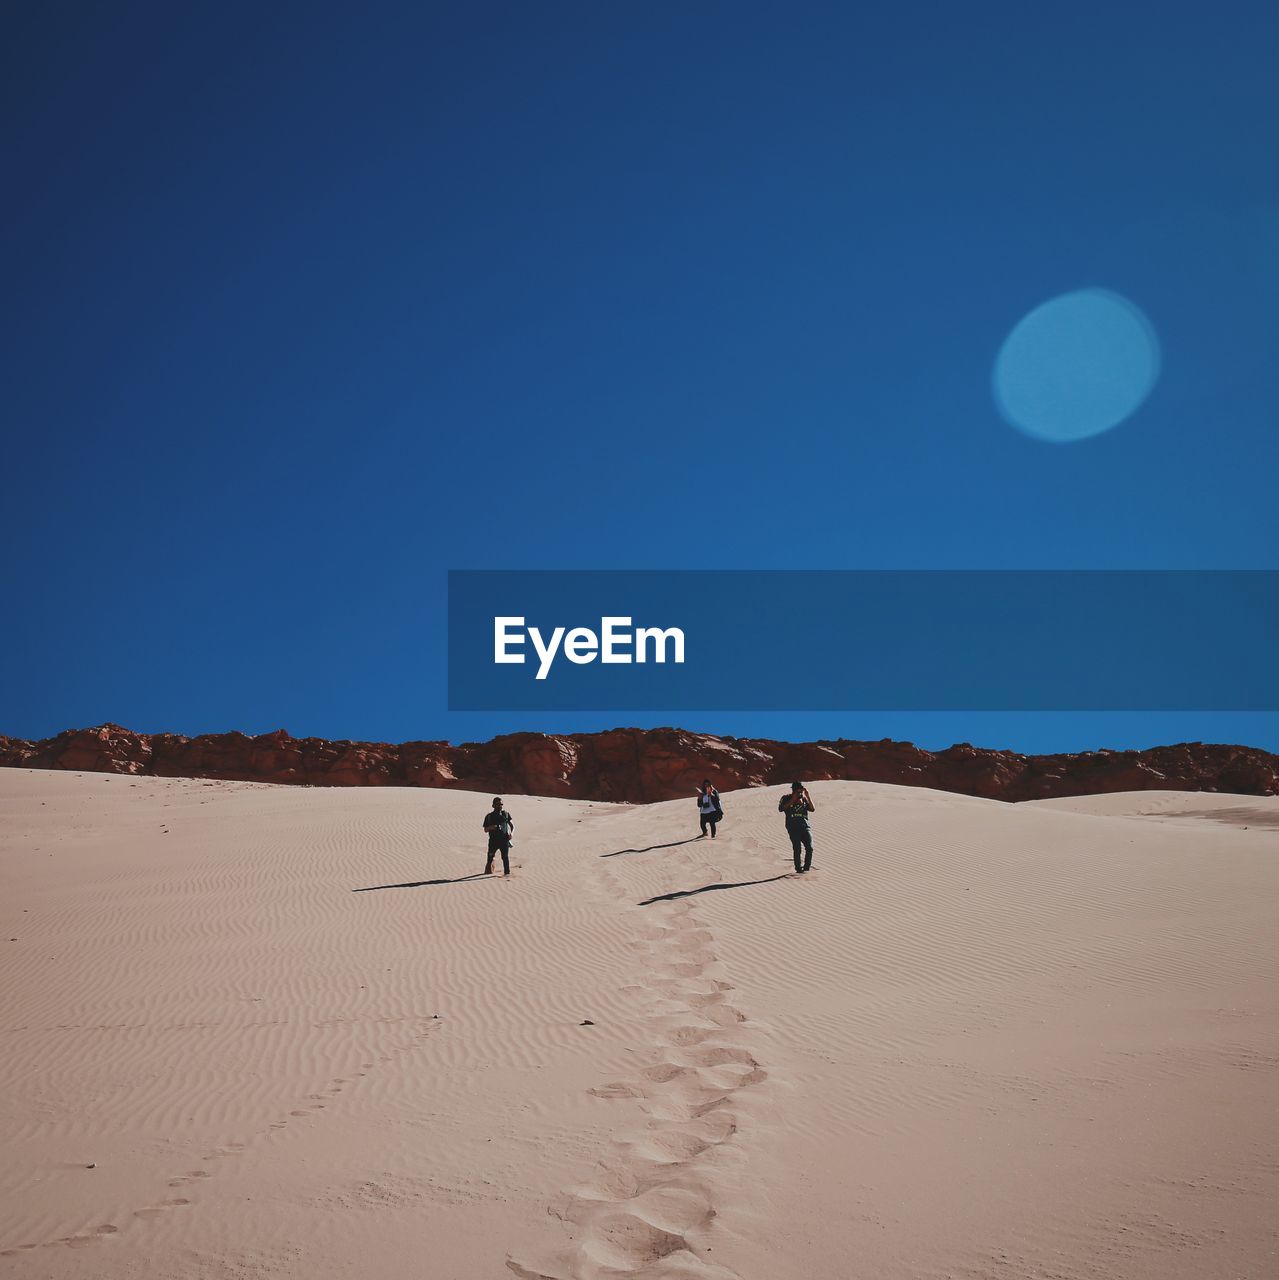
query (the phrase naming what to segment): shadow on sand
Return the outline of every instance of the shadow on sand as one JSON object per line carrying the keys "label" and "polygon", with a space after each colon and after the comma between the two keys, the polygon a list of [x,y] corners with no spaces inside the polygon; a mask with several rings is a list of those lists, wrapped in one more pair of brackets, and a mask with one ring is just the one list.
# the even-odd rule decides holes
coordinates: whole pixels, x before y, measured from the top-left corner
{"label": "shadow on sand", "polygon": [[752,881],[726,883],[722,882],[713,883],[693,889],[673,892],[657,896],[641,901],[638,905],[642,906],[685,898],[708,892],[765,884],[789,877],[790,873],[780,873],[774,876]]}
{"label": "shadow on sand", "polygon": [[353,889],[352,892],[365,892],[389,889],[427,887],[463,883],[467,881],[501,877],[489,877],[484,873],[475,873],[470,875],[449,879],[438,879],[373,886]]}
{"label": "shadow on sand", "polygon": [[602,858],[607,858],[625,855],[642,853],[662,849],[666,849],[700,841],[704,837],[698,836],[664,844],[659,844],[642,848],[629,848],[599,855]]}

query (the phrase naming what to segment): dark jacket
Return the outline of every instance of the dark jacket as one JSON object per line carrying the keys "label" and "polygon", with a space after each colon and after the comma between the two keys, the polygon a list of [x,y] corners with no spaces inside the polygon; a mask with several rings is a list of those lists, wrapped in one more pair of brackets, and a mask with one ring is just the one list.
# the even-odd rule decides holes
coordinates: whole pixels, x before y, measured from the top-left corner
{"label": "dark jacket", "polygon": [[495,833],[508,837],[513,830],[513,817],[505,810],[489,810],[484,819],[484,829],[491,834]]}
{"label": "dark jacket", "polygon": [[778,811],[784,813],[787,827],[797,826],[806,828],[810,826],[808,815],[813,811],[813,807],[807,798],[802,795],[796,798],[788,792],[779,802]]}

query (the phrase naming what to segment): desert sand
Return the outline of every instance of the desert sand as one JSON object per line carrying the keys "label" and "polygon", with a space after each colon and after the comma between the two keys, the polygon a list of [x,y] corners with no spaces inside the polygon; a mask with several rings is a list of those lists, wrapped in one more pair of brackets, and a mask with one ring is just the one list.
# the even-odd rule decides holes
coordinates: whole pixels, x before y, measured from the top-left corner
{"label": "desert sand", "polygon": [[697,840],[693,800],[640,807],[506,796],[517,823],[512,879],[482,877],[484,795],[409,789],[329,789],[0,770],[3,984],[0,994],[0,1273],[26,1277],[346,1277],[478,1280],[506,1276],[823,1280],[846,1277],[1257,1278],[1279,1275],[1279,799],[1155,792],[1015,805],[871,783],[815,783],[815,872],[795,877],[773,790],[730,792],[718,840]]}

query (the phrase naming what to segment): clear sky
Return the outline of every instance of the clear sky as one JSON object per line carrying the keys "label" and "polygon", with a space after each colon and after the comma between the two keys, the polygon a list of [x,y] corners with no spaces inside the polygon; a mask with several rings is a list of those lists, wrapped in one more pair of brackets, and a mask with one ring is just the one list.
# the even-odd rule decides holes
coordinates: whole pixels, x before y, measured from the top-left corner
{"label": "clear sky", "polygon": [[[731,715],[526,717],[446,712],[443,601],[447,568],[1279,567],[1279,166],[1279,10],[1272,3],[1148,4],[1064,4],[37,4],[8,14],[0,68],[4,129],[4,625],[0,629],[0,732],[32,737],[109,719],[143,730],[276,729],[333,737],[477,739],[520,727],[559,731],[639,722],[792,738],[894,736],[1042,750],[1203,739],[1279,747],[1279,715]],[[991,372],[1013,327],[1051,298],[1088,288],[1128,299],[1158,336],[1159,378],[1138,408],[1111,430],[1062,444],[1016,430],[999,412]],[[797,626],[821,626],[821,599],[797,611]]]}

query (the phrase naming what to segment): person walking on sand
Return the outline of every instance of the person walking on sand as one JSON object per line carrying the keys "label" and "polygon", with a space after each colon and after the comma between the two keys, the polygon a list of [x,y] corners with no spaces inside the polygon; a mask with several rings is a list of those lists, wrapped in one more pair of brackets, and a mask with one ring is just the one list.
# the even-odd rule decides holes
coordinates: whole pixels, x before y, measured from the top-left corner
{"label": "person walking on sand", "polygon": [[[815,811],[815,804],[801,781],[792,782],[790,793],[780,799],[778,808],[785,816],[786,829],[792,844],[795,869],[797,873],[807,872],[812,866],[813,849],[811,829],[808,815]],[[804,855],[801,863],[801,846]]]}
{"label": "person walking on sand", "polygon": [[704,779],[698,792],[698,805],[701,833],[701,838],[709,834],[711,838],[716,838],[716,824],[723,819],[722,803],[718,792],[708,779]]}
{"label": "person walking on sand", "polygon": [[511,875],[509,858],[514,821],[510,814],[503,807],[503,800],[499,797],[493,797],[492,808],[485,816],[483,825],[488,837],[487,860],[485,870],[485,875],[493,873],[495,856],[499,851],[502,859],[504,876]]}

